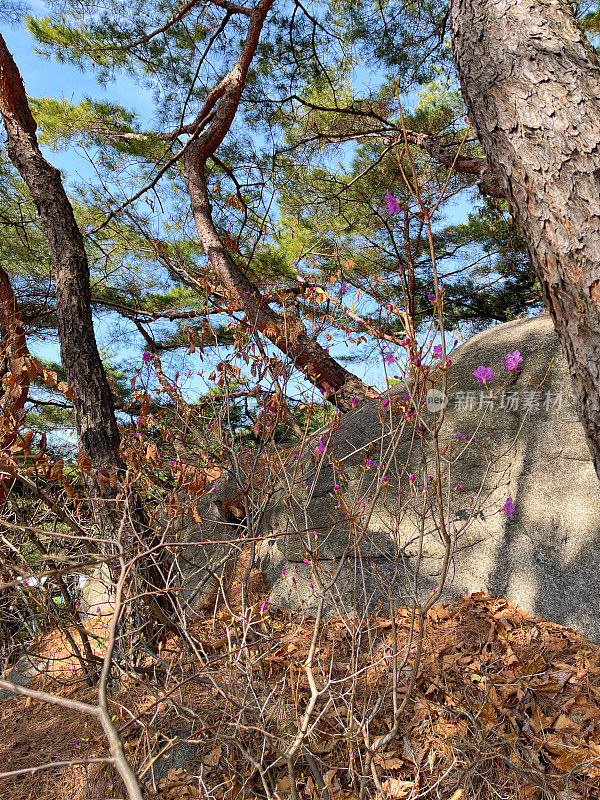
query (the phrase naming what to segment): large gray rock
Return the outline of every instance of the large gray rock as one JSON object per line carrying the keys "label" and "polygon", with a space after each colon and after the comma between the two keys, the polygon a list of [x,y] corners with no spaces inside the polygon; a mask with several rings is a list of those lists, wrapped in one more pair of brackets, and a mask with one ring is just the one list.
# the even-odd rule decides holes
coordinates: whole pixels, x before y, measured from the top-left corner
{"label": "large gray rock", "polygon": [[168,538],[177,543],[171,548],[174,555],[170,583],[181,587],[180,598],[185,608],[193,610],[211,608],[219,597],[222,586],[226,589],[231,576],[235,560],[243,545],[243,534],[239,522],[225,512],[223,502],[232,497],[236,490],[234,482],[222,480],[212,487],[213,491],[193,502],[195,513],[179,513],[169,522]]}
{"label": "large gray rock", "polygon": [[[523,609],[575,628],[600,642],[600,487],[574,406],[567,366],[549,316],[505,323],[475,336],[451,354],[452,365],[447,371],[447,406],[440,434],[444,482],[447,527],[454,543],[444,597],[479,591],[508,598]],[[408,603],[416,593],[423,599],[435,586],[444,559],[439,514],[430,492],[422,492],[435,472],[430,433],[417,430],[398,408],[406,389],[399,385],[390,390],[391,404],[371,401],[310,442],[282,483],[263,522],[262,535],[276,534],[261,546],[261,567],[272,587],[272,604],[313,611],[320,593],[318,578],[325,583],[345,552],[342,574],[327,598],[327,611],[371,608],[379,602]],[[498,395],[490,401],[486,388],[479,389],[472,373],[480,365],[494,368],[495,378],[489,388]],[[509,374],[502,362],[506,354],[517,350],[523,355],[522,372]],[[515,509],[512,521],[502,509],[508,497],[513,498]],[[423,410],[423,419],[431,426],[436,418],[433,410]],[[319,437],[328,447],[323,454],[316,453]]]}
{"label": "large gray rock", "polygon": [[[19,657],[19,659],[9,672],[4,679],[18,686],[27,686],[36,676],[44,672],[43,660],[27,654]],[[0,689],[0,701],[10,700],[16,698],[17,694],[5,689]]]}
{"label": "large gray rock", "polygon": [[[239,489],[235,481],[225,477],[215,481],[205,495],[198,498],[180,493],[177,506],[172,506],[168,516],[163,510],[154,525],[168,543],[168,563],[163,567],[165,581],[170,589],[176,589],[181,611],[185,613],[211,608],[218,599],[224,585],[226,588],[237,558],[243,546],[243,530],[233,514],[227,511],[229,501],[239,495]],[[85,618],[113,614],[115,585],[107,565],[103,565],[88,576],[81,576],[80,597],[80,609]]]}

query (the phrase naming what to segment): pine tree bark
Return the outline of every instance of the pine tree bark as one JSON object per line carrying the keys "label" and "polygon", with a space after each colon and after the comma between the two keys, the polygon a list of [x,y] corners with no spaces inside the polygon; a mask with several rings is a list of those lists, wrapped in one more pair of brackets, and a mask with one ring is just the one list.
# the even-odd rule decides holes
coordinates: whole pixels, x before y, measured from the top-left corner
{"label": "pine tree bark", "polygon": [[[31,359],[20,313],[8,273],[0,265],[0,344],[3,363],[0,372],[3,379],[10,373],[12,377],[6,382],[3,396],[0,402],[0,452],[3,456],[16,441],[26,415],[25,407],[29,392]],[[0,478],[0,509],[2,509],[7,497],[10,480]]]}
{"label": "pine tree bark", "polygon": [[92,322],[89,266],[82,236],[75,219],[72,207],[64,189],[59,171],[45,160],[40,151],[36,135],[36,124],[29,108],[21,75],[3,39],[0,35],[0,108],[7,134],[8,155],[30,191],[48,239],[53,261],[61,358],[71,392],[80,449],[89,459],[95,471],[115,472],[124,466],[119,451],[120,437],[115,416],[113,397],[98,351]]}
{"label": "pine tree bark", "polygon": [[25,417],[25,406],[29,392],[30,378],[28,367],[30,355],[20,313],[8,273],[0,265],[0,340],[1,352],[4,362],[1,372],[3,378],[10,371],[13,378],[6,387],[0,405],[1,412],[0,437],[0,450],[4,450],[14,442]]}
{"label": "pine tree bark", "polygon": [[581,418],[597,474],[600,478],[600,61],[576,23],[566,0],[450,0],[453,50],[465,102],[486,156],[499,181],[519,229],[523,235],[569,365],[578,413]]}

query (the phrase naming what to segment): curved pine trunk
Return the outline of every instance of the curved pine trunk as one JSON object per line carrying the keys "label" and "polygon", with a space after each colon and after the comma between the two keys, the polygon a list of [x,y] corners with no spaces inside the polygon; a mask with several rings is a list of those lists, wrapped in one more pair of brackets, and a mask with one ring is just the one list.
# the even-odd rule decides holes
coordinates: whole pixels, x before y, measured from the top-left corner
{"label": "curved pine trunk", "polygon": [[273,0],[260,0],[250,12],[247,32],[236,63],[208,95],[203,107],[189,130],[195,140],[189,144],[184,159],[184,167],[196,229],[204,250],[230,301],[245,313],[249,330],[258,330],[275,346],[290,358],[296,368],[342,411],[351,411],[356,402],[361,403],[370,397],[376,397],[380,394],[343,367],[313,338],[309,337],[299,317],[281,314],[271,308],[261,295],[259,288],[251,282],[227,250],[214,225],[206,177],[206,161],[212,156],[227,134],[236,115],[249,67],[254,57],[265,19],[273,4]]}
{"label": "curved pine trunk", "polygon": [[450,0],[453,49],[465,102],[490,166],[496,172],[516,222],[523,235],[569,365],[577,408],[585,430],[596,471],[600,478],[600,61],[576,23],[567,2],[560,0]]}

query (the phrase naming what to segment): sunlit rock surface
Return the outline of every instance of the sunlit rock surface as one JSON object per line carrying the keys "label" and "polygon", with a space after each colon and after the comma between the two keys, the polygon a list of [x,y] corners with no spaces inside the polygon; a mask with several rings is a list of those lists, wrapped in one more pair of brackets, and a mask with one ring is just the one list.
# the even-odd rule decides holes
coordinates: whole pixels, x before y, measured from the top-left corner
{"label": "sunlit rock surface", "polygon": [[[600,642],[600,487],[574,406],[568,369],[549,316],[507,322],[475,336],[451,354],[452,364],[447,371],[447,405],[440,435],[444,492],[445,524],[453,545],[443,597],[480,591],[506,597],[524,609],[578,630]],[[355,612],[391,601],[404,604],[417,594],[423,600],[435,587],[442,567],[444,552],[439,511],[431,490],[423,491],[436,473],[429,433],[416,431],[400,408],[406,390],[398,385],[390,391],[391,402],[373,401],[340,419],[338,426],[312,440],[284,478],[261,525],[261,535],[273,536],[260,546],[260,564],[272,587],[271,603],[314,613],[323,585],[344,559],[339,579],[327,594],[326,612]],[[487,389],[478,385],[472,373],[480,366],[492,367],[495,377]],[[509,373],[503,363],[505,355],[518,349],[523,357],[520,373]],[[515,504],[511,520],[503,508],[510,496]],[[422,418],[432,426],[434,411],[425,410]],[[319,454],[319,437],[328,449]]]}

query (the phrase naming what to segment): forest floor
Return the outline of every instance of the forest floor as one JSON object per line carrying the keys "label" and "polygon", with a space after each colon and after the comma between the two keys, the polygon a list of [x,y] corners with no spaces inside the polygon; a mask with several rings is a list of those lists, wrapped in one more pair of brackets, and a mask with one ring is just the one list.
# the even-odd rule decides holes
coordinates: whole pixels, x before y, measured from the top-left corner
{"label": "forest floor", "polygon": [[[507,602],[478,594],[432,608],[426,623],[422,661],[415,693],[406,710],[399,735],[375,758],[380,788],[370,796],[403,800],[428,797],[446,800],[551,800],[594,800],[600,797],[600,649],[575,631],[525,613]],[[151,769],[143,777],[148,798],[221,798],[227,800],[264,795],[256,769],[219,733],[226,730],[234,711],[210,682],[193,680],[194,668],[174,636],[161,650],[161,657],[179,688],[167,697],[168,676],[159,689],[152,679],[122,680],[110,700],[118,724],[124,727],[135,713],[140,718],[122,731],[127,757],[138,768],[179,737],[193,739],[193,753],[183,768],[166,764],[161,777],[150,780]],[[107,757],[106,743],[96,719],[21,697],[0,703],[0,770],[16,770],[54,761]],[[51,769],[1,781],[0,795],[15,800],[98,800],[125,796],[113,768],[102,763]],[[298,676],[296,683],[288,680],[289,696],[279,698],[283,715],[294,716],[303,704],[302,677],[312,630],[310,619],[302,624],[288,612],[271,610],[262,621],[277,645],[263,661],[261,681],[272,681],[285,670]],[[358,796],[349,779],[357,746],[343,726],[343,716],[324,712],[309,745],[332,800],[347,800]],[[93,703],[96,690],[84,685],[64,636],[55,630],[38,641],[36,652],[47,659],[46,667],[30,686]],[[227,613],[221,610],[210,618],[197,619],[194,632],[214,661],[213,678],[235,694],[236,677],[231,671],[226,632]],[[393,627],[399,640],[408,636],[409,611],[399,610],[395,626],[385,615],[371,619],[370,658],[389,652]],[[323,640],[336,645],[335,663],[340,675],[349,667],[343,660],[347,621],[333,618],[324,622]],[[284,763],[273,769],[272,780],[280,800],[289,797],[289,781]],[[321,797],[309,770],[297,775],[301,799]],[[239,729],[248,749],[260,752],[256,738],[264,735],[248,725]],[[388,708],[372,724],[371,736],[384,732],[391,721]],[[195,709],[201,722],[189,727],[180,710]],[[101,640],[107,621],[99,617],[89,624]],[[372,687],[379,681],[375,659],[366,684]],[[287,722],[279,715],[275,726],[279,735],[285,735]],[[253,598],[260,601],[264,588],[256,578]],[[328,659],[327,647],[321,647],[318,658]]]}

